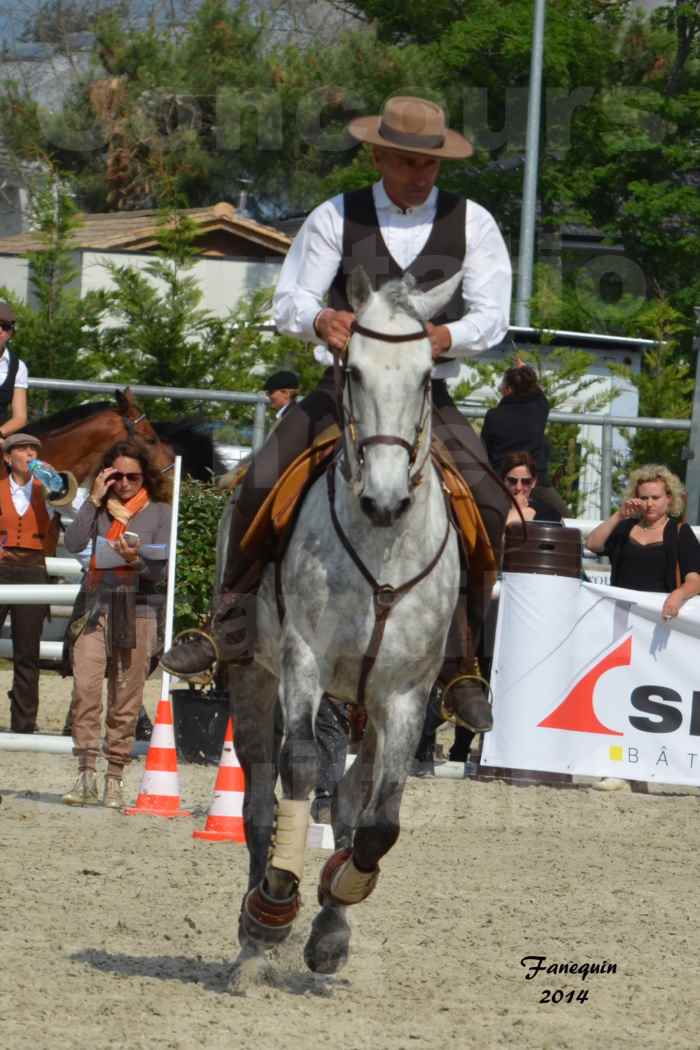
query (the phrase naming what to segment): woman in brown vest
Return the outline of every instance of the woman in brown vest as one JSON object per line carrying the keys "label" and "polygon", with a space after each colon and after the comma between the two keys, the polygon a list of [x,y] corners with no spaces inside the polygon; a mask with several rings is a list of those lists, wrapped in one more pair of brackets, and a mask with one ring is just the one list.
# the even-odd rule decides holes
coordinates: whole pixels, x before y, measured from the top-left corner
{"label": "woman in brown vest", "polygon": [[[31,434],[15,433],[3,442],[3,456],[8,475],[0,480],[0,584],[39,584],[47,582],[45,552],[53,553],[59,522],[56,509],[71,503],[77,488],[75,478],[67,472],[61,475],[64,480],[64,490],[55,494],[48,494],[41,482],[32,477],[29,465],[41,447],[41,441]],[[39,672],[40,642],[43,622],[49,608],[44,604],[23,604],[13,605],[2,603],[0,607],[0,626],[10,611],[13,649],[13,684],[10,692],[11,706],[11,730],[18,733],[31,733],[35,731],[39,700]]]}
{"label": "woman in brown vest", "polygon": [[[96,762],[100,749],[103,680],[107,671],[107,703],[105,751],[108,764],[102,801],[109,808],[122,808],[122,772],[130,758],[143,689],[157,645],[158,611],[165,599],[156,589],[166,571],[171,512],[170,484],[152,465],[145,447],[133,441],[119,442],[106,453],[93,480],[89,496],[65,534],[65,548],[75,554],[92,544],[90,565],[77,601],[69,631],[74,683],[72,710],[72,732],[79,776],[63,801],[69,805],[100,804],[96,779]],[[100,567],[114,561],[113,554],[119,555],[117,567]]]}

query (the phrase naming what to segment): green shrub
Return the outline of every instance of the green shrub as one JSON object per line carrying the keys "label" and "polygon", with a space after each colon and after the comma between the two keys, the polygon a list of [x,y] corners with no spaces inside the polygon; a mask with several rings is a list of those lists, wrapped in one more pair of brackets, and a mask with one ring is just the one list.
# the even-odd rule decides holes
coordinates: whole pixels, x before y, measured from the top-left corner
{"label": "green shrub", "polygon": [[175,614],[174,633],[190,628],[200,627],[209,614],[216,559],[216,542],[217,528],[228,494],[220,491],[212,484],[188,479],[182,481],[179,512],[176,579]]}

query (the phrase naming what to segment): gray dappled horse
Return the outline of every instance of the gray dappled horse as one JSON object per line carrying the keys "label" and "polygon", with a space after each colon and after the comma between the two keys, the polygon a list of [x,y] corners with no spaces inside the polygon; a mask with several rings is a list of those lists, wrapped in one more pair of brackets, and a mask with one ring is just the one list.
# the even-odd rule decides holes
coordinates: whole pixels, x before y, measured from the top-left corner
{"label": "gray dappled horse", "polygon": [[[324,865],[318,891],[320,905],[303,956],[314,972],[333,973],[347,960],[350,936],[346,908],[368,897],[377,882],[380,861],[399,835],[399,808],[409,765],[419,739],[429,692],[442,664],[448,629],[457,599],[460,572],[457,537],[449,519],[440,479],[431,462],[431,351],[424,325],[450,298],[462,275],[426,293],[416,293],[410,280],[392,282],[373,293],[363,271],[354,272],[348,293],[357,319],[342,368],[343,440],[341,453],[306,496],[279,571],[284,613],[281,624],[274,565],[267,568],[258,597],[256,662],[231,673],[235,746],[246,777],[244,817],[250,859],[249,882],[239,921],[240,954],[234,976],[239,982],[247,963],[287,936],[297,913],[312,790],[319,774],[313,724],[322,695],[363,703],[369,718],[359,754],[340,785],[333,823],[337,850]],[[284,717],[284,742],[277,763],[275,709],[279,694]],[[278,767],[284,796],[277,804],[274,791]]]}

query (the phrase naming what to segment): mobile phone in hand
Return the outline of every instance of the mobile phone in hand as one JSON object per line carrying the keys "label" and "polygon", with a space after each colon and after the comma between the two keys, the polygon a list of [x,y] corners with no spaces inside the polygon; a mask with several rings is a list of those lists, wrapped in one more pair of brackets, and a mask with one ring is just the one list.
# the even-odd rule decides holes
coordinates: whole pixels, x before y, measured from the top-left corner
{"label": "mobile phone in hand", "polygon": [[140,539],[139,535],[134,532],[126,531],[123,534],[123,536],[125,541],[129,546],[133,547],[138,545]]}

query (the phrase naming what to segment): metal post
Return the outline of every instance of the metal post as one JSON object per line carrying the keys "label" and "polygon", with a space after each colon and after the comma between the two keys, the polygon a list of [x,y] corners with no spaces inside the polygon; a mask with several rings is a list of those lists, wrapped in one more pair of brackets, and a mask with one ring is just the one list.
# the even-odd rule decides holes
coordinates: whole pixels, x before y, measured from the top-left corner
{"label": "metal post", "polygon": [[603,423],[602,427],[601,448],[601,486],[600,490],[601,510],[601,517],[604,521],[611,515],[612,493],[613,443],[613,426],[609,423]]}
{"label": "metal post", "polygon": [[700,306],[696,306],[694,309],[696,330],[692,345],[696,355],[696,375],[688,449],[687,454],[688,458],[686,472],[686,486],[688,494],[687,517],[690,524],[700,524]]}
{"label": "metal post", "polygon": [[266,403],[259,400],[256,404],[255,409],[252,445],[254,451],[257,451],[264,443],[265,439]]}
{"label": "metal post", "polygon": [[529,88],[525,165],[521,219],[515,316],[517,325],[528,326],[530,322],[530,301],[533,290],[533,275],[539,158],[544,30],[546,0],[535,0],[535,6]]}

